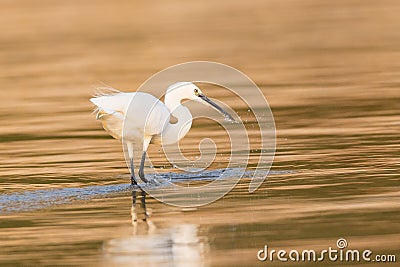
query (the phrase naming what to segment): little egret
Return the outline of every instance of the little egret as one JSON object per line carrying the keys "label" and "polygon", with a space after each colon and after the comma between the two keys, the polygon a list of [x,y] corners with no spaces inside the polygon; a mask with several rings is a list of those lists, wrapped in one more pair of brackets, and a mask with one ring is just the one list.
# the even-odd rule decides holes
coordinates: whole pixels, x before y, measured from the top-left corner
{"label": "little egret", "polygon": [[[210,106],[218,111],[228,120],[235,121],[232,116],[225,111],[217,104],[205,96],[201,90],[194,84],[190,82],[178,82],[168,87],[165,96],[165,104],[151,94],[141,92],[125,93],[117,91],[107,94],[102,94],[89,100],[96,106],[97,115],[96,119],[100,120],[105,130],[113,137],[125,143],[127,147],[130,161],[131,181],[132,185],[136,185],[137,182],[134,171],[133,156],[134,145],[140,144],[142,147],[142,156],[138,173],[143,182],[148,183],[143,171],[148,145],[152,143],[163,145],[175,143],[181,139],[187,134],[191,127],[192,121],[192,116],[189,110],[180,103],[185,99],[197,101]],[[169,122],[174,118],[178,121],[174,123]]]}

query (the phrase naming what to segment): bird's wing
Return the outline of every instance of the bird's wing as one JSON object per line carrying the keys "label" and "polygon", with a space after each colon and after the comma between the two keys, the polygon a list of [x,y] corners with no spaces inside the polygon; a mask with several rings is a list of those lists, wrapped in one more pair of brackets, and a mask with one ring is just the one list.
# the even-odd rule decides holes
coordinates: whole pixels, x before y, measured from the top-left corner
{"label": "bird's wing", "polygon": [[125,112],[135,93],[117,93],[115,94],[103,95],[91,98],[90,101],[95,105],[96,105],[99,110],[114,111],[119,111],[125,113]]}

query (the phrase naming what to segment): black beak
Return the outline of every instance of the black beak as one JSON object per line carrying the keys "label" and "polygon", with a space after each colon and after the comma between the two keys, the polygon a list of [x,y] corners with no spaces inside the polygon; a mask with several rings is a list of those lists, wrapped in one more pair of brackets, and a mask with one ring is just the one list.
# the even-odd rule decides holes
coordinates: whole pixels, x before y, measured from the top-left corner
{"label": "black beak", "polygon": [[203,94],[199,94],[198,97],[199,97],[210,105],[223,115],[225,118],[226,119],[233,122],[236,122],[234,118],[228,113],[224,110],[218,105]]}

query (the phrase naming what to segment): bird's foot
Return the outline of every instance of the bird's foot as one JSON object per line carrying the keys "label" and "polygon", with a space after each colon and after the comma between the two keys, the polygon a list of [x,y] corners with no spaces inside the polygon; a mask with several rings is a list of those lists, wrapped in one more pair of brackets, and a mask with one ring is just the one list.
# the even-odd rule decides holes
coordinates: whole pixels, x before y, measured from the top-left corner
{"label": "bird's foot", "polygon": [[140,177],[142,181],[146,183],[146,185],[158,185],[161,183],[158,180],[153,177],[151,179],[147,179],[144,174],[144,173],[139,171],[139,177]]}
{"label": "bird's foot", "polygon": [[136,186],[137,184],[137,180],[136,182],[135,176],[132,175],[131,178],[131,184],[132,186]]}

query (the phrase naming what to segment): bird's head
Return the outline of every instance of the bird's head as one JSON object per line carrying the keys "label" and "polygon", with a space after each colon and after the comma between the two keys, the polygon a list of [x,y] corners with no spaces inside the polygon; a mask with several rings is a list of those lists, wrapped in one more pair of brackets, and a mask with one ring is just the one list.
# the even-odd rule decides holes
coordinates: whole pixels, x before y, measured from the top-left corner
{"label": "bird's head", "polygon": [[235,119],[228,113],[217,104],[206,96],[201,90],[200,88],[191,82],[178,82],[168,87],[166,94],[166,102],[168,101],[167,99],[174,97],[175,99],[179,99],[179,101],[186,99],[193,100],[200,103],[210,106],[215,109],[219,112],[228,120],[235,122]]}

